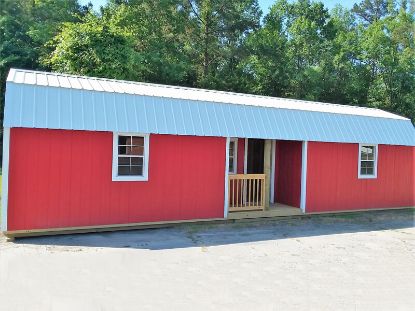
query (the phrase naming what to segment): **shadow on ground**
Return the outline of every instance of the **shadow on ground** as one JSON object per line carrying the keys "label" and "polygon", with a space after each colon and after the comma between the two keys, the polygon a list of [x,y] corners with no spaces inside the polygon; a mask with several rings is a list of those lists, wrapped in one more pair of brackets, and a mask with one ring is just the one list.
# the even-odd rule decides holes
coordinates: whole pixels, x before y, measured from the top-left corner
{"label": "shadow on ground", "polygon": [[399,210],[364,212],[349,213],[332,215],[318,215],[289,218],[265,219],[245,221],[240,221],[233,223],[207,224],[183,224],[168,228],[135,230],[100,233],[78,234],[55,236],[24,238],[16,239],[13,243],[20,244],[43,245],[88,247],[107,248],[131,248],[155,250],[233,244],[303,237],[386,230],[407,228],[415,226],[415,210],[411,209]]}

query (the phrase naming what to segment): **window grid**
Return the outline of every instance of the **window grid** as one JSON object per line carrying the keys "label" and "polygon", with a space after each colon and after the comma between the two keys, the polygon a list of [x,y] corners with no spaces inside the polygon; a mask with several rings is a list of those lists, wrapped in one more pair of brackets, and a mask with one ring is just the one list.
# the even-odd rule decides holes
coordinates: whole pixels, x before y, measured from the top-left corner
{"label": "window grid", "polygon": [[237,150],[237,140],[236,138],[232,138],[229,142],[229,154],[228,159],[229,157],[228,171],[229,173],[234,174],[236,173],[236,168]]}
{"label": "window grid", "polygon": [[143,176],[144,168],[144,137],[140,136],[130,135],[118,135],[118,155],[117,176]]}
{"label": "window grid", "polygon": [[359,178],[376,178],[377,176],[377,146],[375,145],[360,145],[359,148]]}

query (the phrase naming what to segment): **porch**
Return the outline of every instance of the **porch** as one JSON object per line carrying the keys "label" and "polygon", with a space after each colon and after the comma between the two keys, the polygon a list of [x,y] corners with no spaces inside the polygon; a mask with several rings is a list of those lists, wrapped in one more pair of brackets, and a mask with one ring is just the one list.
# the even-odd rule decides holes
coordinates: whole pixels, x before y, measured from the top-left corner
{"label": "porch", "polygon": [[229,176],[228,185],[229,197],[228,208],[229,210],[228,219],[241,219],[275,217],[301,215],[303,214],[300,208],[281,203],[271,203],[265,199],[267,194],[266,178],[266,174],[234,174]]}
{"label": "porch", "polygon": [[288,216],[304,215],[305,174],[305,166],[306,142],[296,141],[285,141],[261,139],[251,139],[231,138],[228,142],[228,162],[229,172],[226,177],[227,183],[226,199],[227,205],[227,219],[235,219],[254,218]]}
{"label": "porch", "polygon": [[232,220],[242,219],[263,218],[278,217],[291,216],[304,215],[300,209],[296,207],[291,206],[279,203],[272,203],[267,210],[259,210],[232,212],[228,213],[228,219],[234,219]]}

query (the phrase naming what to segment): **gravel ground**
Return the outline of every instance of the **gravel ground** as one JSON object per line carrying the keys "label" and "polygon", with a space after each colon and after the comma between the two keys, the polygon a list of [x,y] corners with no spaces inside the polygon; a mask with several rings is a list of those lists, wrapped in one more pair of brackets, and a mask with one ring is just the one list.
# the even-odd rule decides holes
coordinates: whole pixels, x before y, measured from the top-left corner
{"label": "gravel ground", "polygon": [[176,310],[415,310],[415,242],[414,209],[324,216],[247,221],[228,224],[183,225],[173,228],[19,239],[8,243],[4,237],[0,237],[0,310]]}

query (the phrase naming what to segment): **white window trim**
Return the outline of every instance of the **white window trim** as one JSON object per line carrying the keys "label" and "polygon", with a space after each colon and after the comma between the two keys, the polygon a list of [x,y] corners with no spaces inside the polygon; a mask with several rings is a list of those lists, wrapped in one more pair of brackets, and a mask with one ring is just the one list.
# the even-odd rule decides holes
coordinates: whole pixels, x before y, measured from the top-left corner
{"label": "white window trim", "polygon": [[[238,155],[238,154],[238,138],[230,138],[229,143],[228,149],[230,145],[230,142],[234,142],[234,153],[233,157],[234,161],[233,171],[229,171],[229,174],[237,174]],[[228,158],[229,160],[230,156],[228,153]],[[228,165],[227,167],[229,167],[229,162]]]}
{"label": "white window trim", "polygon": [[[378,150],[378,145],[376,144],[359,144],[358,153],[359,151],[358,158],[358,179],[376,179],[377,177],[378,157],[379,157]],[[372,175],[362,175],[361,172],[361,150],[362,146],[371,146],[375,147],[374,169],[374,174]]]}
{"label": "white window trim", "polygon": [[[112,171],[112,181],[148,181],[149,159],[149,134],[136,133],[120,132],[113,132],[113,148]],[[144,151],[143,172],[143,176],[118,176],[118,135],[133,136],[140,136],[144,137]]]}

